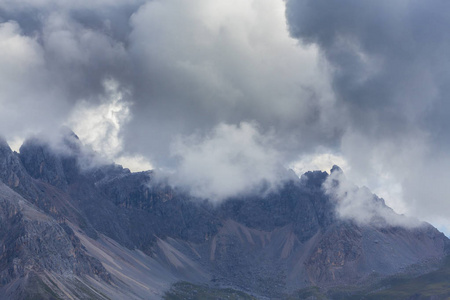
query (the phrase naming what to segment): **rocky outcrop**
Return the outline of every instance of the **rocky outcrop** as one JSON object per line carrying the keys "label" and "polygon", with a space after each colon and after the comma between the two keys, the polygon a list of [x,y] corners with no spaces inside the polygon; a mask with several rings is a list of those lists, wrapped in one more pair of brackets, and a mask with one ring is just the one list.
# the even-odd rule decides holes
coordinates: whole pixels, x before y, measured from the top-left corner
{"label": "rocky outcrop", "polygon": [[[364,225],[339,218],[336,212],[336,202],[322,188],[329,175],[325,172],[307,172],[301,178],[288,180],[276,191],[262,195],[255,194],[229,199],[219,205],[193,198],[184,192],[155,179],[155,172],[132,173],[127,169],[95,159],[92,153],[85,153],[77,137],[69,132],[57,148],[36,138],[26,141],[18,154],[13,152],[4,141],[0,143],[0,196],[0,288],[7,294],[18,284],[21,292],[37,282],[64,298],[77,292],[84,297],[128,298],[133,299],[160,298],[164,289],[177,280],[183,280],[220,287],[229,286],[267,297],[275,297],[311,286],[330,287],[349,284],[357,284],[369,278],[381,278],[407,270],[409,266],[439,260],[447,254],[449,240],[429,224],[408,228],[381,223]],[[373,196],[378,205],[385,206],[383,200]],[[337,166],[331,172],[342,172]],[[12,298],[21,298],[16,294],[10,294]],[[93,292],[90,296],[83,289]]]}
{"label": "rocky outcrop", "polygon": [[[10,287],[15,285],[29,276],[43,276],[48,273],[71,280],[76,276],[83,276],[87,275],[97,278],[102,281],[111,281],[110,276],[100,262],[87,254],[80,241],[68,225],[64,223],[60,224],[54,219],[35,208],[19,195],[2,183],[0,184],[0,294],[9,295],[12,299],[18,297],[18,292],[11,291]],[[20,292],[25,292],[29,287],[20,283]],[[55,291],[56,295],[61,291]]]}

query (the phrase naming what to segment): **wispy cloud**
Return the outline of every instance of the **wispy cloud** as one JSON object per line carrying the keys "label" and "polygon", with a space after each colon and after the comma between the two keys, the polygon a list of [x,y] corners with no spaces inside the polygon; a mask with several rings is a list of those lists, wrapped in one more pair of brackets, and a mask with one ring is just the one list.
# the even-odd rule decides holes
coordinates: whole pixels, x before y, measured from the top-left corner
{"label": "wispy cloud", "polygon": [[193,196],[209,199],[215,202],[234,196],[251,193],[262,189],[266,191],[276,188],[284,180],[288,178],[288,172],[281,166],[281,157],[271,145],[272,136],[268,135],[262,135],[254,123],[241,123],[236,125],[221,124],[205,135],[198,134],[185,137],[179,137],[172,146],[172,153],[178,159],[178,164],[173,175],[169,178],[169,182],[178,186],[187,187]]}
{"label": "wispy cloud", "polygon": [[355,222],[360,225],[373,225],[379,227],[393,226],[412,227],[420,226],[422,223],[416,219],[395,213],[391,208],[386,205],[383,199],[379,198],[375,195],[366,187],[359,188],[347,179],[341,169],[334,167],[331,173],[323,184],[323,188],[335,203],[336,207],[336,213],[337,217],[346,220],[350,220]]}
{"label": "wispy cloud", "polygon": [[[447,219],[449,193],[446,188],[447,169],[450,159],[450,103],[447,99],[450,83],[449,41],[446,37],[450,26],[449,3],[436,0],[425,1],[349,0],[334,2],[323,0],[220,0],[110,1],[5,0],[0,2],[0,131],[8,140],[19,140],[37,131],[56,136],[56,128],[78,115],[76,126],[89,144],[112,157],[145,158],[156,168],[170,169],[176,167],[169,150],[176,136],[191,136],[198,132],[206,140],[193,143],[183,142],[187,154],[207,143],[209,134],[214,140],[214,131],[224,124],[242,130],[241,122],[257,122],[259,135],[271,134],[275,137],[268,148],[282,155],[279,164],[295,165],[297,170],[306,170],[306,165],[323,167],[325,161],[339,159],[347,163],[348,177],[385,195],[388,203],[428,220]],[[105,83],[113,78],[121,92],[127,91],[125,101],[113,102]],[[115,123],[106,117],[113,110],[121,122]],[[90,138],[83,124],[96,124]],[[103,146],[95,143],[100,136]],[[389,192],[384,194],[388,180]]]}

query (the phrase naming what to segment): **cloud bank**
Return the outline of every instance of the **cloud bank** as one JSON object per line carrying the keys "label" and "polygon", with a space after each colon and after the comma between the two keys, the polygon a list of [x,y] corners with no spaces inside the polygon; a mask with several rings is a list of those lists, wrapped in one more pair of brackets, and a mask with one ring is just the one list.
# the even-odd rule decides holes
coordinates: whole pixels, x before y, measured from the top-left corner
{"label": "cloud bank", "polygon": [[[29,54],[6,60],[10,46],[2,51],[2,62],[16,64],[2,69],[5,77],[11,78],[8,71],[18,65],[24,66],[28,72],[18,74],[8,85],[12,91],[1,96],[1,104],[25,118],[9,118],[7,113],[3,114],[2,134],[11,139],[18,135],[25,136],[32,130],[48,132],[70,118],[70,125],[83,130],[73,115],[80,116],[80,107],[90,108],[95,115],[97,107],[112,105],[105,82],[114,81],[123,90],[129,91],[129,121],[121,123],[120,133],[123,150],[126,154],[138,153],[147,157],[157,166],[163,167],[172,164],[167,151],[176,135],[189,135],[198,130],[210,130],[221,123],[237,125],[241,122],[257,122],[262,133],[275,130],[281,141],[277,147],[282,148],[294,160],[302,150],[314,148],[318,144],[335,145],[335,135],[340,133],[339,125],[332,117],[336,110],[326,71],[326,65],[322,65],[316,45],[303,46],[287,32],[284,3],[280,1],[222,0],[212,2],[203,0],[135,1],[66,2],[43,1],[5,1],[0,6],[0,20],[15,29],[6,32],[15,39],[22,40],[20,48]],[[81,136],[88,136],[83,132],[76,132]]]}
{"label": "cloud bank", "polygon": [[275,188],[284,180],[288,178],[288,173],[281,164],[281,158],[275,149],[271,146],[273,138],[269,135],[262,135],[255,124],[243,122],[236,126],[234,125],[220,124],[208,134],[203,136],[198,134],[178,138],[172,146],[172,153],[179,161],[176,173],[169,177],[169,182],[174,185],[187,187],[193,196],[210,199],[216,202],[233,196],[246,194],[256,191],[269,191]]}
{"label": "cloud bank", "polygon": [[338,2],[299,0],[287,0],[286,13],[291,34],[304,43],[318,46],[321,53],[330,66],[331,82],[337,103],[345,111],[346,129],[340,140],[340,150],[349,165],[354,178],[363,178],[361,183],[370,186],[377,192],[391,188],[389,203],[398,209],[431,221],[446,218],[450,194],[444,190],[448,175],[446,170],[449,165],[450,136],[448,132],[450,116],[450,104],[448,100],[450,77],[448,54],[450,46],[446,28],[450,25],[450,17],[447,13],[450,4],[444,1],[365,1],[347,0]]}
{"label": "cloud bank", "polygon": [[386,206],[385,201],[379,198],[375,195],[366,187],[359,188],[348,180],[340,169],[338,169],[331,172],[323,184],[324,189],[326,194],[330,195],[336,206],[336,213],[338,218],[345,220],[350,220],[355,222],[360,225],[371,225],[379,227],[394,226],[398,226],[410,228],[419,226],[423,223],[416,219],[397,214],[390,207]]}
{"label": "cloud bank", "polygon": [[[450,103],[447,99],[450,77],[448,28],[450,24],[449,3],[437,0],[362,1],[346,0],[335,2],[320,0],[206,0],[102,1],[6,0],[0,3],[0,133],[14,142],[39,131],[51,136],[61,124],[69,125],[94,148],[113,159],[157,168],[187,170],[197,158],[195,150],[203,154],[209,165],[223,169],[224,174],[237,172],[236,178],[247,176],[250,166],[264,174],[276,164],[293,167],[300,172],[311,166],[328,169],[331,163],[345,164],[348,177],[380,194],[397,210],[449,226],[450,194],[445,187],[448,180],[447,169],[450,164]],[[257,151],[261,158],[225,169],[233,149],[227,150],[225,140],[233,141],[236,136],[245,136],[250,142],[241,152]],[[204,190],[205,169],[197,167],[199,181],[192,179],[191,185]],[[273,158],[277,163],[264,161]]]}

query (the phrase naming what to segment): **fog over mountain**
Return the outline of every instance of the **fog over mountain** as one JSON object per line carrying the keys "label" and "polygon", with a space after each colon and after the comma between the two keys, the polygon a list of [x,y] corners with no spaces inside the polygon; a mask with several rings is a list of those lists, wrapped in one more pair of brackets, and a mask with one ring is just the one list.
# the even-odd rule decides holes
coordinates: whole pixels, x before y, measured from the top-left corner
{"label": "fog over mountain", "polygon": [[169,174],[179,174],[171,179],[177,185],[191,188],[195,195],[219,199],[238,194],[263,182],[278,186],[274,176],[286,168],[291,168],[299,174],[311,169],[330,169],[333,164],[340,164],[348,178],[359,186],[368,186],[398,212],[418,217],[450,232],[450,193],[446,187],[450,163],[449,104],[447,97],[450,77],[448,53],[450,49],[448,3],[436,0],[363,1],[349,0],[334,2],[319,0],[203,0],[103,1],[5,0],[0,2],[0,133],[16,149],[26,137],[39,133],[54,140],[61,125],[69,125],[86,145],[113,160],[135,169],[156,169]]}
{"label": "fog over mountain", "polygon": [[[318,299],[386,299],[386,294],[395,299],[448,299],[450,292],[448,285],[450,241],[444,234],[428,223],[397,214],[367,188],[359,188],[350,183],[337,165],[328,172],[316,171],[304,173],[300,178],[288,171],[278,171],[268,179],[257,173],[252,176],[244,163],[216,168],[229,171],[218,175],[230,181],[230,185],[220,185],[213,180],[218,176],[212,174],[207,185],[201,185],[207,177],[201,173],[176,175],[189,177],[189,184],[172,186],[173,177],[161,177],[160,171],[132,172],[101,157],[83,144],[74,133],[66,129],[60,134],[59,139],[37,136],[26,140],[20,148],[20,153],[13,152],[5,141],[0,139],[0,300],[45,299],[95,299],[108,300],[136,299]],[[223,126],[204,144],[190,146],[209,162],[208,150],[235,129]],[[251,128],[241,125],[241,134],[232,137],[245,145],[236,147],[242,151],[242,156],[233,159],[253,161],[244,150],[259,142],[255,137],[248,139]],[[200,169],[196,153],[189,153],[182,163]],[[228,146],[221,145],[224,149],[212,155],[221,161],[230,159]],[[241,188],[231,194],[233,184]],[[241,171],[251,178],[238,176]]]}

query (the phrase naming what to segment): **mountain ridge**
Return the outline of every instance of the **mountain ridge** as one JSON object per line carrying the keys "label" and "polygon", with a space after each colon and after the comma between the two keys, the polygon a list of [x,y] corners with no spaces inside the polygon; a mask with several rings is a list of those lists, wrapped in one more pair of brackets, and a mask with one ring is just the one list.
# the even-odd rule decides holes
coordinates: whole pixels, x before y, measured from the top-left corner
{"label": "mountain ridge", "polygon": [[[23,247],[25,233],[19,229],[4,231],[10,224],[28,223],[19,216],[29,208],[51,220],[51,234],[33,242],[34,248],[24,256],[30,260],[39,253],[38,249],[53,246],[55,236],[61,235],[58,239],[72,241],[65,247],[78,255],[54,261],[72,271],[67,273],[56,271],[43,262],[37,261],[27,272],[5,274],[0,290],[6,291],[10,288],[8,284],[29,274],[36,276],[49,288],[43,291],[43,299],[51,297],[89,299],[93,293],[100,299],[118,299],[125,297],[132,299],[160,299],[174,282],[184,281],[216,287],[231,287],[248,292],[258,297],[276,297],[312,286],[326,288],[359,283],[404,272],[411,266],[441,260],[448,254],[449,240],[428,223],[414,229],[387,225],[383,227],[341,219],[336,213],[336,202],[323,189],[323,184],[330,175],[322,171],[307,172],[300,179],[287,181],[277,190],[263,196],[249,195],[231,198],[217,205],[190,196],[183,191],[154,180],[155,173],[151,171],[135,173],[114,164],[94,164],[92,154],[83,155],[78,137],[74,134],[68,134],[64,143],[71,143],[62,151],[36,138],[25,141],[19,153],[12,152],[5,141],[0,141],[0,178],[4,184],[0,190],[0,197],[15,214],[8,213],[2,220],[3,245],[12,234],[16,235],[11,247]],[[29,291],[25,282],[17,294],[8,294],[10,299],[18,299]],[[15,267],[14,259],[7,259],[1,272]],[[58,278],[59,285],[52,285],[47,278]],[[7,258],[14,255],[4,250],[1,254]],[[27,205],[18,206],[16,198]],[[333,167],[332,172],[343,171]],[[26,262],[20,264],[25,271]],[[19,218],[15,223],[10,218]],[[4,211],[12,211],[5,206]]]}

